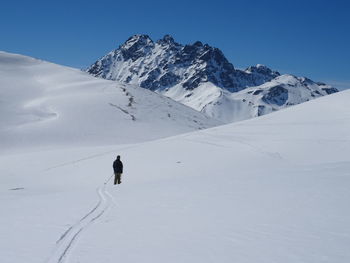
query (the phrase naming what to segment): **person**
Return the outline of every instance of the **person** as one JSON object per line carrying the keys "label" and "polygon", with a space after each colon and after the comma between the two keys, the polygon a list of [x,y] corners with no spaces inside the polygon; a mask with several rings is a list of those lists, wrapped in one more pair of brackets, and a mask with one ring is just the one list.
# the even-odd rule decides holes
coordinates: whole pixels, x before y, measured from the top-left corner
{"label": "person", "polygon": [[120,156],[118,155],[116,160],[114,161],[113,166],[115,176],[114,185],[122,183],[121,182],[121,176],[123,172],[123,164],[120,159]]}

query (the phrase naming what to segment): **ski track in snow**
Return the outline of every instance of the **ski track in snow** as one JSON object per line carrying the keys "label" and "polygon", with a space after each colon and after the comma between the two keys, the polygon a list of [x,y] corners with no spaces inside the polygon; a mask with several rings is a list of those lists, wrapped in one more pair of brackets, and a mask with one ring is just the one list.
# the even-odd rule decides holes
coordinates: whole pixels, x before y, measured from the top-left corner
{"label": "ski track in snow", "polygon": [[[109,181],[113,175],[104,182],[103,186],[98,187],[97,191],[99,198],[99,200],[95,206],[88,212],[78,221],[74,224],[69,227],[60,237],[56,242],[56,245],[54,249],[52,254],[46,262],[49,263],[61,263],[68,262],[69,254],[74,245],[78,240],[82,232],[86,230],[90,225],[98,220],[115,202],[113,196],[106,190],[106,186]],[[112,153],[116,151],[116,149],[98,154],[92,155],[72,161],[66,162],[61,164],[46,168],[44,172],[54,169],[60,168],[64,166],[73,165],[80,162],[104,156]],[[119,149],[119,151],[135,147],[136,146],[130,146]]]}
{"label": "ski track in snow", "polygon": [[111,194],[106,190],[106,185],[109,179],[104,183],[104,185],[97,188],[97,192],[99,197],[99,200],[95,207],[88,212],[78,221],[67,229],[60,237],[56,242],[56,245],[52,254],[46,262],[49,263],[61,263],[68,262],[69,256],[71,251],[78,240],[83,231],[86,231],[91,224],[95,222],[115,203],[113,198]]}

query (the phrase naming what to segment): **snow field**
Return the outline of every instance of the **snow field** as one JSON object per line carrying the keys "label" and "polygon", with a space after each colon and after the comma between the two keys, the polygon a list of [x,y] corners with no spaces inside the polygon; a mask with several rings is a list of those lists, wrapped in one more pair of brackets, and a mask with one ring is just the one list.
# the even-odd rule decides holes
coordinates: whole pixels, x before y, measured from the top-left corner
{"label": "snow field", "polygon": [[[126,262],[241,262],[245,263],[304,262],[310,263],[329,262],[341,263],[350,261],[350,213],[348,202],[350,195],[350,110],[348,106],[350,91],[344,91],[254,119],[198,131],[201,125],[215,125],[186,107],[178,106],[157,94],[146,91],[140,96],[136,87],[110,86],[83,73],[62,67],[62,73],[53,64],[52,75],[45,80],[41,74],[32,81],[27,80],[51,66],[31,59],[1,53],[0,73],[7,78],[1,91],[9,101],[0,105],[9,115],[1,115],[0,144],[0,200],[2,211],[0,219],[0,262],[11,263]],[[112,162],[119,153],[125,168],[121,185],[105,184],[112,174]],[[34,92],[21,93],[22,88],[13,84],[8,71],[18,72],[22,66],[28,77],[17,77]],[[37,107],[45,111],[51,110],[58,115],[38,118]],[[103,116],[118,119],[111,127],[107,132]],[[128,108],[129,98],[127,91],[135,97],[135,105]],[[109,94],[105,97],[100,94],[101,89]],[[36,62],[43,67],[36,72]],[[88,134],[84,139],[81,129]],[[118,129],[122,123],[125,130]],[[44,102],[36,103],[40,97]],[[28,102],[31,109],[24,107]],[[132,121],[133,114],[138,121]]]}

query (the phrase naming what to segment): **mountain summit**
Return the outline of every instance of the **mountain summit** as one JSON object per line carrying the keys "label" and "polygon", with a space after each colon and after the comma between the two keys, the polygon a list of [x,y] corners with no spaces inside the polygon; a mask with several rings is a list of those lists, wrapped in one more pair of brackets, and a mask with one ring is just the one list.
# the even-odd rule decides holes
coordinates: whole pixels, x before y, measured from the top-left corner
{"label": "mountain summit", "polygon": [[[298,101],[293,98],[292,103],[286,99],[283,104],[274,104],[275,99],[263,100],[250,99],[252,93],[247,93],[245,97],[242,95],[246,89],[263,85],[259,90],[273,88],[276,83],[275,79],[279,78],[277,82],[282,85],[281,80],[291,79],[287,75],[281,78],[281,74],[263,65],[250,66],[245,70],[236,69],[225,57],[221,50],[198,41],[192,44],[182,45],[176,42],[172,36],[166,35],[161,39],[155,42],[147,35],[134,35],[123,44],[100,59],[88,68],[87,72],[97,77],[133,84],[161,93],[195,109],[226,122],[230,122],[262,115],[287,106],[297,104],[321,96],[336,92],[337,90],[322,83],[317,83],[310,80],[306,81],[300,80],[286,86],[293,87],[299,90]],[[286,98],[294,97],[295,92],[288,88]],[[268,94],[277,94],[274,90]],[[239,100],[235,97],[239,92]],[[307,92],[300,92],[304,88]]]}

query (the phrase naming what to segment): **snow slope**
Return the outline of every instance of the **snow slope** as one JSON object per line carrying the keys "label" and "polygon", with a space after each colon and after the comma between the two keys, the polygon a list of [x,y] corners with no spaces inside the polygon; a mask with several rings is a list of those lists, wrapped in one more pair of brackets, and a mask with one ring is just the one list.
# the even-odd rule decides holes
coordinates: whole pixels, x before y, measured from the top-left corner
{"label": "snow slope", "polygon": [[[228,125],[138,144],[95,147],[53,149],[49,151],[38,151],[33,147],[32,152],[0,155],[1,182],[0,199],[2,210],[0,221],[0,256],[3,263],[72,262],[94,263],[99,262],[221,262],[270,263],[279,262],[290,263],[301,262],[316,263],[323,262],[342,263],[350,261],[350,213],[349,206],[350,190],[350,124],[349,91],[344,91],[261,117]],[[125,169],[121,186],[103,185],[111,175],[111,165],[117,153],[121,154]]]}
{"label": "snow slope", "polygon": [[54,147],[66,145],[102,145],[137,142],[164,137],[181,133],[214,126],[220,123],[192,109],[153,92],[133,86],[95,78],[79,70],[61,66],[24,56],[0,52],[0,149],[13,149],[27,147]]}

